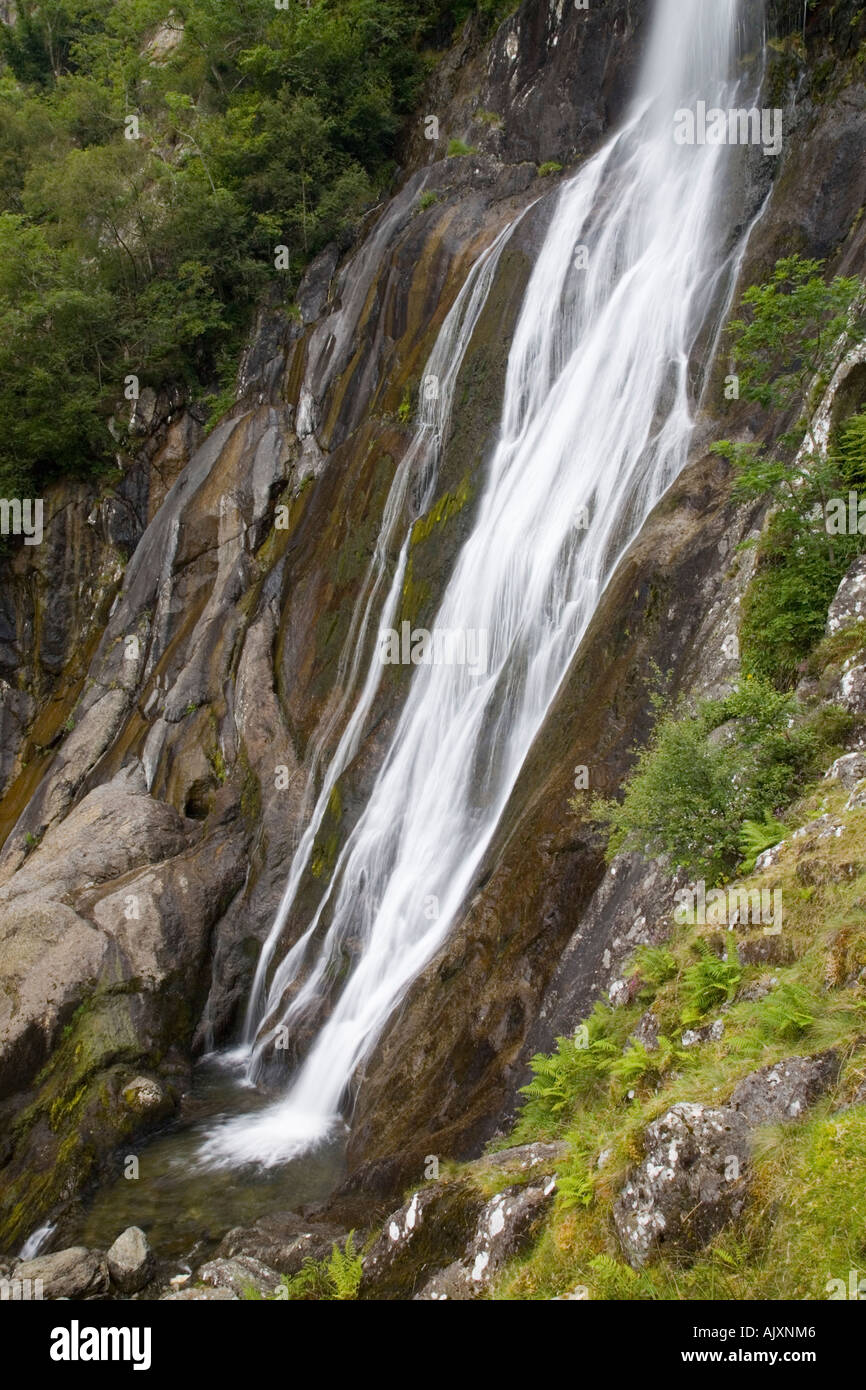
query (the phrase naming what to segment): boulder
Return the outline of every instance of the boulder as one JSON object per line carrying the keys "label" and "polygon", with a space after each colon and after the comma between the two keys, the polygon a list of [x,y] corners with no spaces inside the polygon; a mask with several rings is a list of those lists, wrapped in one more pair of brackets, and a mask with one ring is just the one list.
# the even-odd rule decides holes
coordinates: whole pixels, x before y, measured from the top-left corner
{"label": "boulder", "polygon": [[835,760],[825,775],[825,780],[838,780],[846,790],[852,791],[858,782],[866,777],[866,753],[855,751],[844,755]]}
{"label": "boulder", "polygon": [[308,1258],[318,1261],[329,1256],[334,1243],[344,1239],[345,1233],[339,1226],[323,1222],[308,1221],[295,1213],[289,1212],[263,1216],[250,1227],[237,1227],[229,1231],[220,1243],[216,1253],[216,1261],[248,1259],[259,1263],[269,1271],[291,1276],[297,1273]]}
{"label": "boulder", "polygon": [[514,1186],[494,1196],[483,1208],[478,1218],[475,1231],[460,1261],[454,1262],[427,1281],[415,1298],[420,1301],[467,1300],[481,1297],[489,1290],[495,1276],[509,1259],[527,1245],[538,1232],[552,1200],[556,1187],[556,1178],[551,1176],[541,1183],[529,1186]]}
{"label": "boulder", "polygon": [[124,1294],[131,1294],[139,1291],[148,1281],[154,1268],[154,1256],[144,1233],[140,1228],[133,1226],[123,1231],[109,1248],[106,1258],[111,1281],[118,1291]]}
{"label": "boulder", "polygon": [[462,1255],[473,1235],[478,1217],[484,1206],[483,1197],[468,1182],[438,1181],[417,1190],[406,1203],[388,1218],[381,1234],[364,1259],[359,1297],[408,1298],[436,1272]]}
{"label": "boulder", "polygon": [[646,1130],[646,1157],[624,1187],[614,1206],[614,1223],[626,1257],[635,1268],[641,1266],[660,1245],[667,1250],[695,1250],[707,1242],[723,1225],[740,1214],[746,1195],[747,1119],[728,1109],[684,1102],[676,1104]]}
{"label": "boulder", "polygon": [[866,612],[866,556],[859,556],[853,562],[840,583],[829,609],[826,630],[829,636],[860,621]]}
{"label": "boulder", "polygon": [[272,1296],[281,1285],[281,1275],[252,1256],[240,1255],[234,1258],[217,1258],[203,1265],[198,1274],[198,1281],[215,1289],[229,1290],[242,1299],[250,1289],[263,1296]]}
{"label": "boulder", "polygon": [[737,1085],[729,1103],[730,1109],[740,1115],[750,1127],[797,1118],[838,1080],[841,1064],[837,1052],[831,1051],[811,1057],[793,1057],[750,1074]]}
{"label": "boulder", "polygon": [[739,1217],[747,1195],[750,1133],[758,1126],[799,1117],[805,1109],[835,1084],[840,1072],[840,1059],[833,1050],[811,1057],[794,1057],[751,1073],[736,1086],[727,1107],[713,1108],[697,1103],[678,1103],[645,1130],[645,1159],[631,1175],[614,1206],[614,1222],[624,1253],[633,1267],[639,1267],[660,1249],[688,1253],[699,1249],[728,1222]]}
{"label": "boulder", "polygon": [[18,1280],[42,1281],[42,1297],[47,1300],[103,1298],[109,1291],[109,1271],[107,1262],[103,1253],[78,1246],[22,1262],[15,1265],[13,1277]]}

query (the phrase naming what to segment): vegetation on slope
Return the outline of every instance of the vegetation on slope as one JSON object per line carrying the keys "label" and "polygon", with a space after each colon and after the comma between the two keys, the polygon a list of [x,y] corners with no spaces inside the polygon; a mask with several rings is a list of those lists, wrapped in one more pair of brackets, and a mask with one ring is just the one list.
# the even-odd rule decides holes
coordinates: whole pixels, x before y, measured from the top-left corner
{"label": "vegetation on slope", "polygon": [[[225,393],[255,298],[277,277],[288,300],[306,261],[328,241],[346,236],[392,178],[397,138],[431,65],[458,23],[477,10],[491,22],[511,6],[502,0],[287,0],[280,8],[266,0],[20,0],[15,21],[0,31],[0,495],[27,493],[59,473],[87,473],[107,466],[115,450],[107,423],[132,386],[176,386],[188,395]],[[123,426],[112,426],[123,445]]]}

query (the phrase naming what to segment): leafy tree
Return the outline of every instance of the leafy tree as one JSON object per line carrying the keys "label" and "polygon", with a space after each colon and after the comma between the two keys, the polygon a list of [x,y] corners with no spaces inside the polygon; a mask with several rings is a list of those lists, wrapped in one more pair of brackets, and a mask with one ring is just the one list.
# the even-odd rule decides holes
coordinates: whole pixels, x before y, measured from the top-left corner
{"label": "leafy tree", "polygon": [[[253,0],[19,0],[15,22],[0,27],[0,316],[0,465],[4,487],[37,487],[59,471],[98,471],[111,465],[115,444],[107,428],[128,373],[155,387],[172,385],[222,401],[228,361],[235,357],[258,295],[274,276],[274,245],[289,245],[292,267],[281,283],[289,300],[308,259],[330,240],[343,241],[391,178],[397,139],[433,60],[427,46],[448,42],[455,26],[476,10],[492,22],[507,7],[490,0],[297,0],[284,10]],[[137,116],[140,139],[126,139],[128,116]]]}

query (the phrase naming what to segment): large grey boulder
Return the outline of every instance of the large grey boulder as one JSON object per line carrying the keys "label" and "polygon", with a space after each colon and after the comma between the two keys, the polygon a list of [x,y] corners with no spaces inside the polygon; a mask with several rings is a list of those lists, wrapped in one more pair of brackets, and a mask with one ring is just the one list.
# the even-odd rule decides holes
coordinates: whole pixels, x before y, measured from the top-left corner
{"label": "large grey boulder", "polygon": [[71,1247],[64,1250],[17,1263],[12,1276],[17,1280],[41,1281],[43,1298],[47,1300],[102,1298],[109,1291],[109,1271],[105,1257],[100,1253],[83,1247]]}
{"label": "large grey boulder", "polygon": [[113,1284],[122,1294],[131,1294],[139,1291],[148,1281],[154,1268],[154,1257],[144,1232],[139,1227],[129,1227],[119,1235],[107,1252],[106,1258],[109,1272]]}
{"label": "large grey boulder", "polygon": [[624,1251],[632,1266],[641,1266],[659,1246],[690,1249],[699,1248],[728,1221],[739,1215],[746,1198],[747,1122],[731,1110],[684,1102],[678,1103],[646,1129],[646,1158],[624,1187],[614,1206],[614,1222]]}

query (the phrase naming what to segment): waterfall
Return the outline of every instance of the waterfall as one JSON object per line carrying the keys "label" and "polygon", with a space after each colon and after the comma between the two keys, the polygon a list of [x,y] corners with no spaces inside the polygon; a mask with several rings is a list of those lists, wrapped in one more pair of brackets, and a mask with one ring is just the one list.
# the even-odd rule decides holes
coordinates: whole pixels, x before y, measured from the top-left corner
{"label": "waterfall", "polygon": [[[734,213],[725,199],[732,150],[726,144],[680,144],[674,139],[675,111],[738,106],[733,69],[741,0],[659,0],[637,91],[622,128],[563,187],[524,296],[509,355],[497,444],[487,469],[473,527],[457,559],[433,625],[437,631],[485,634],[487,664],[419,664],[369,798],[344,845],[312,921],[265,986],[265,974],[313,844],[308,830],[260,965],[249,1021],[251,1075],[279,1026],[292,1030],[320,1001],[344,943],[352,937],[355,963],[285,1097],[253,1116],[236,1117],[212,1132],[201,1151],[204,1162],[277,1164],[323,1140],[334,1130],[350,1082],[409,986],[441,946],[463,906],[522,766],[621,555],[686,461],[693,427],[697,343],[711,337],[743,247],[733,236]],[[379,654],[373,652],[359,701],[324,780],[320,807],[356,747],[380,676]],[[455,363],[453,326],[446,324],[427,371]],[[407,539],[378,625],[391,626],[405,562]],[[480,313],[484,269],[495,275],[493,247],[468,288]],[[330,914],[326,932],[316,933],[326,904]]]}

